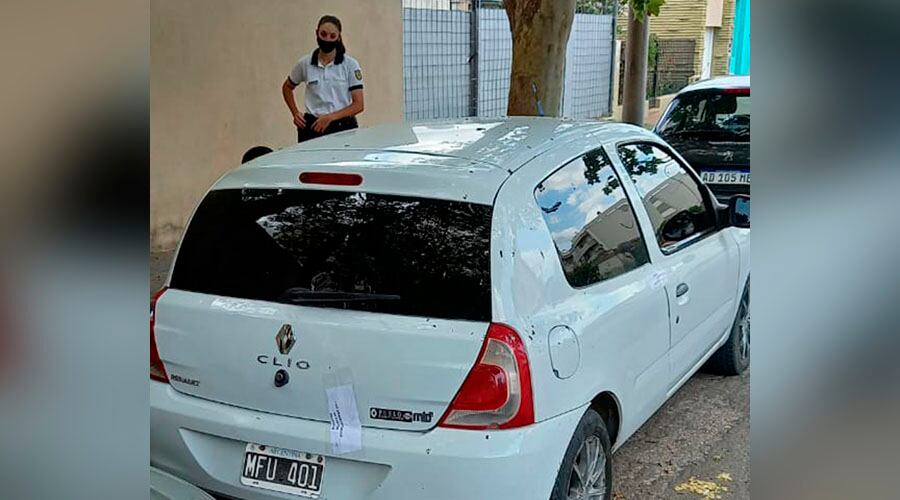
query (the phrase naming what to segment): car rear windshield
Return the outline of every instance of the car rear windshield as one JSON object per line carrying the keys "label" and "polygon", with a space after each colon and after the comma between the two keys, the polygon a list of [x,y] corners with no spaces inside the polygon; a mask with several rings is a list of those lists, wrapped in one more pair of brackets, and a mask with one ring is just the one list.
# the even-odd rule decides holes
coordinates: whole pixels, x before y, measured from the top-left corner
{"label": "car rear windshield", "polygon": [[492,207],[471,203],[362,193],[282,189],[235,189],[210,192],[199,206],[184,237],[171,278],[170,287],[194,292],[309,306],[362,310],[392,314],[480,321],[490,321],[490,230]]}
{"label": "car rear windshield", "polygon": [[700,137],[712,140],[726,140],[740,142],[750,142],[750,108],[751,98],[749,89],[733,89],[726,91],[697,91],[678,96],[674,102],[670,111],[658,129],[662,137]]}

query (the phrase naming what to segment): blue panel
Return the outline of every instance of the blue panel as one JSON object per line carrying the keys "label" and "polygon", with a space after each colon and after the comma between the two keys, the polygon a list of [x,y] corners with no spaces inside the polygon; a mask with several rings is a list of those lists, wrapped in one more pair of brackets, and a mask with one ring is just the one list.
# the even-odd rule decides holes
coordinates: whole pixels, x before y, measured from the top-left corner
{"label": "blue panel", "polygon": [[750,0],[737,0],[735,15],[735,23],[730,65],[730,73],[738,75],[746,75],[750,73],[750,53],[751,43],[750,39],[751,27]]}

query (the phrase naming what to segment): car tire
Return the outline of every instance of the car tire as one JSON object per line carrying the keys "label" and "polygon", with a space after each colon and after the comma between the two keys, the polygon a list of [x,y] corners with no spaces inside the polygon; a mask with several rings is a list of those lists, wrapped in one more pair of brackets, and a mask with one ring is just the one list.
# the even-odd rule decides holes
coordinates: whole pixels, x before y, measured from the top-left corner
{"label": "car tire", "polygon": [[[612,463],[610,439],[604,422],[598,413],[592,409],[588,409],[581,419],[568,446],[560,466],[550,498],[552,500],[573,500],[577,499],[606,500],[611,499],[612,483]],[[588,475],[585,482],[580,479]],[[593,491],[593,495],[587,494]]]}
{"label": "car tire", "polygon": [[750,291],[748,283],[742,296],[734,322],[728,339],[713,355],[707,363],[706,368],[708,372],[728,376],[740,375],[750,366],[750,312],[749,307]]}

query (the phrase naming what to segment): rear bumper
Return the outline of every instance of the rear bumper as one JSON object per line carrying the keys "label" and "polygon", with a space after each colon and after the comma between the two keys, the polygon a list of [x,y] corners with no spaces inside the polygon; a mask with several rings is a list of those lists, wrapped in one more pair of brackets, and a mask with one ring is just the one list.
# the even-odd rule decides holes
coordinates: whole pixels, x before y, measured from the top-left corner
{"label": "rear bumper", "polygon": [[149,483],[150,489],[150,499],[179,499],[202,500],[215,500],[213,497],[208,495],[200,489],[181,479],[152,467],[151,466]]}
{"label": "rear bumper", "polygon": [[240,498],[300,498],[241,485],[239,475],[246,443],[253,442],[324,455],[326,462],[321,498],[336,500],[371,499],[446,499],[473,498],[547,499],[566,447],[585,408],[580,408],[525,428],[499,431],[471,431],[437,428],[424,433],[366,428],[362,431],[362,450],[339,456],[332,454],[329,432],[329,424],[242,409],[181,394],[166,384],[150,381],[150,434],[151,464],[211,491]]}

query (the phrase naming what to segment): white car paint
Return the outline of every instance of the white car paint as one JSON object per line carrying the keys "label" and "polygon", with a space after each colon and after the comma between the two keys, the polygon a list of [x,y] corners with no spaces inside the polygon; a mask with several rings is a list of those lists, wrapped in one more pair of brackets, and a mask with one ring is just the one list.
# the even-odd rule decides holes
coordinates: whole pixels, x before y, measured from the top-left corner
{"label": "white car paint", "polygon": [[700,80],[685,87],[678,94],[699,90],[708,89],[737,88],[750,88],[750,75],[728,75],[726,76],[721,76]]}
{"label": "white car paint", "polygon": [[[211,189],[254,187],[350,190],[492,204],[491,251],[491,321],[508,324],[518,332],[527,351],[534,397],[534,424],[509,430],[464,430],[434,426],[460,386],[480,351],[488,324],[296,306],[170,290],[162,296],[156,311],[156,341],[169,375],[176,373],[184,380],[203,379],[199,386],[172,380],[169,385],[151,380],[151,464],[210,490],[241,498],[298,498],[241,485],[239,473],[246,443],[260,443],[328,456],[321,499],[474,498],[548,499],[561,459],[580,417],[597,394],[610,393],[618,406],[620,425],[613,448],[618,448],[726,340],[745,283],[749,278],[749,229],[725,228],[674,254],[666,256],[659,250],[647,212],[616,153],[615,144],[632,141],[653,142],[679,157],[650,131],[623,124],[564,121],[540,118],[509,118],[407,126],[389,125],[340,133],[261,157],[225,175]],[[631,201],[650,254],[650,263],[611,279],[574,290],[566,280],[550,234],[533,195],[535,186],[566,162],[602,145],[605,149]],[[324,389],[337,380],[353,384],[362,423],[362,450],[339,456],[332,454]],[[252,357],[273,350],[272,336],[284,322],[295,324],[301,338],[296,352],[314,366],[300,375],[290,392],[271,389],[271,371],[255,370]],[[308,170],[359,173],[366,179],[362,187],[301,186],[297,174]],[[364,409],[377,405],[435,412],[435,420],[404,425],[369,419]],[[674,286],[689,282],[690,292],[675,301]],[[248,333],[266,331],[259,339]]]}

